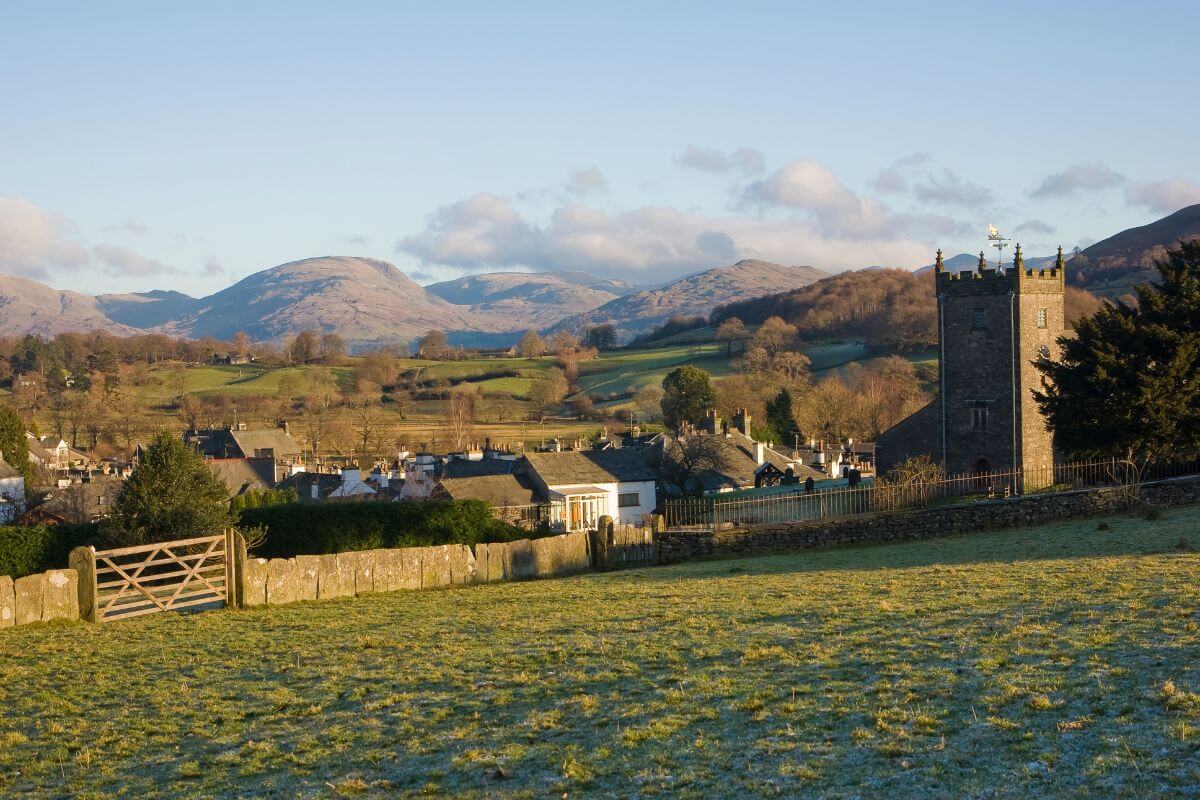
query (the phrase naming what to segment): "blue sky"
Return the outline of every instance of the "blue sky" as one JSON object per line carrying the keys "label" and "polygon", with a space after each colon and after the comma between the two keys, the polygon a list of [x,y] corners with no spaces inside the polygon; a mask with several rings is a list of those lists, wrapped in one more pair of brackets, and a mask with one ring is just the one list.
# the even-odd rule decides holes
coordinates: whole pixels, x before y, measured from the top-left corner
{"label": "blue sky", "polygon": [[579,269],[645,283],[750,256],[835,270],[875,264],[915,267],[928,262],[934,249],[979,251],[990,221],[1038,254],[1086,243],[1200,200],[1200,107],[1195,103],[1197,3],[861,4],[543,3],[22,3],[0,0],[0,59],[5,77],[4,125],[0,125],[0,270],[87,292],[174,288],[201,296],[260,269],[299,258],[336,253],[384,258],[423,282],[473,271]]}

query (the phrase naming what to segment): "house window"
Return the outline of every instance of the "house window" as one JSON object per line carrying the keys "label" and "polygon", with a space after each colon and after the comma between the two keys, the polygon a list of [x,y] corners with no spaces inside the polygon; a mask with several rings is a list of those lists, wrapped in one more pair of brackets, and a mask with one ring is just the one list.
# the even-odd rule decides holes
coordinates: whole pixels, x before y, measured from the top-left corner
{"label": "house window", "polygon": [[977,331],[982,330],[986,330],[987,326],[987,311],[983,308],[974,308],[972,314],[972,320],[971,329]]}
{"label": "house window", "polygon": [[1046,328],[1047,324],[1047,310],[1044,308],[1038,308],[1036,315],[1037,328]]}
{"label": "house window", "polygon": [[972,408],[972,430],[978,432],[988,432],[988,411],[987,404],[982,401],[977,401]]}
{"label": "house window", "polygon": [[618,507],[623,508],[636,507],[640,505],[640,494],[637,492],[632,492],[628,493],[618,493]]}

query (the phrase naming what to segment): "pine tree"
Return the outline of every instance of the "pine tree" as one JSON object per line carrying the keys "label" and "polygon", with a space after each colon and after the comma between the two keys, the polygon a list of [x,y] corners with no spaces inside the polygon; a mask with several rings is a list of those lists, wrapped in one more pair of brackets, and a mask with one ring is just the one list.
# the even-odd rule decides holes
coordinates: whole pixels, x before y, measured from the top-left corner
{"label": "pine tree", "polygon": [[1076,324],[1076,337],[1061,339],[1061,360],[1037,364],[1050,384],[1035,397],[1055,434],[1056,446],[1072,457],[1103,457],[1117,455],[1139,462],[1200,451],[1200,241],[1183,242],[1156,264],[1162,282],[1137,288],[1138,304],[1107,306]]}
{"label": "pine tree", "polygon": [[776,397],[766,403],[766,420],[776,443],[785,444],[791,443],[798,430],[798,425],[794,417],[792,396],[787,388],[782,388]]}
{"label": "pine tree", "polygon": [[0,403],[0,457],[24,477],[27,492],[31,491],[34,481],[34,470],[29,458],[25,424],[18,413],[6,405]]}
{"label": "pine tree", "polygon": [[167,432],[160,432],[146,448],[138,465],[122,488],[103,527],[104,538],[115,544],[127,546],[212,535],[233,523],[229,510],[229,497],[227,489],[197,454]]}

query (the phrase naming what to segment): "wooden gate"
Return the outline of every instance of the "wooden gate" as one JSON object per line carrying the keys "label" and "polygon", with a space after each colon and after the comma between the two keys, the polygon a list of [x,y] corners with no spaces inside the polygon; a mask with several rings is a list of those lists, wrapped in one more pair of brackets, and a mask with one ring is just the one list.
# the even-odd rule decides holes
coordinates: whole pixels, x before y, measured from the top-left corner
{"label": "wooden gate", "polygon": [[98,551],[93,548],[78,548],[72,555],[73,566],[80,566],[81,615],[94,622],[103,622],[154,613],[208,605],[217,606],[233,604],[232,589],[237,586],[235,572],[235,533],[230,530],[220,535]]}

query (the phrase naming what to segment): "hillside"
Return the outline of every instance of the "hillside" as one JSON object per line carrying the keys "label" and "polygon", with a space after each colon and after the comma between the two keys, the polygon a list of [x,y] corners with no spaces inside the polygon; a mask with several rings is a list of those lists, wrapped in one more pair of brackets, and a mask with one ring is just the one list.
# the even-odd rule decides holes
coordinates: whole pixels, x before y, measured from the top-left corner
{"label": "hillside", "polygon": [[473,275],[425,286],[428,293],[455,305],[470,306],[479,311],[513,320],[520,320],[528,328],[541,328],[552,325],[566,317],[588,311],[634,290],[623,282],[596,278],[582,273],[533,273],[500,272]]}
{"label": "hillside", "polygon": [[672,315],[706,316],[717,306],[734,301],[802,287],[829,276],[825,272],[810,266],[789,267],[758,260],[744,260],[730,266],[715,268],[674,281],[659,289],[638,291],[625,297],[615,299],[595,309],[563,321],[554,329],[580,330],[590,325],[610,323],[616,326],[622,339],[627,340],[664,322]]}
{"label": "hillside", "polygon": [[372,259],[348,257],[320,257],[293,262],[262,271],[198,302],[196,311],[163,326],[165,332],[183,336],[228,338],[241,329],[257,340],[277,339],[304,329],[337,332],[349,342],[367,342],[394,339],[410,339],[430,329],[492,331],[503,328],[502,322],[451,304],[430,294],[388,262]]}
{"label": "hillside", "polygon": [[8,798],[87,797],[329,797],[580,797],[1155,798],[1195,796],[1200,679],[1196,663],[1200,512],[1183,506],[1150,521],[1124,516],[946,538],[587,575],[571,578],[393,593],[237,611],[153,615],[110,624],[32,625],[0,631],[0,742],[0,794]]}
{"label": "hillside", "polygon": [[1088,247],[1072,258],[1068,264],[1068,282],[1102,296],[1117,297],[1130,292],[1132,286],[1154,280],[1157,276],[1153,263],[1181,239],[1200,238],[1200,203],[1182,209],[1162,219],[1147,225],[1128,229]]}
{"label": "hillside", "polygon": [[0,336],[18,336],[33,334],[48,337],[61,332],[100,330],[119,335],[130,335],[140,331],[110,318],[98,298],[70,291],[58,290],[36,281],[9,275],[2,275],[0,282]]}
{"label": "hillside", "polygon": [[747,324],[759,324],[769,317],[778,316],[797,327],[801,336],[806,339],[832,337],[869,339],[874,344],[903,349],[936,343],[936,306],[932,274],[921,275],[897,269],[851,271],[828,277],[803,288],[725,305],[713,312],[713,324],[735,316]]}

